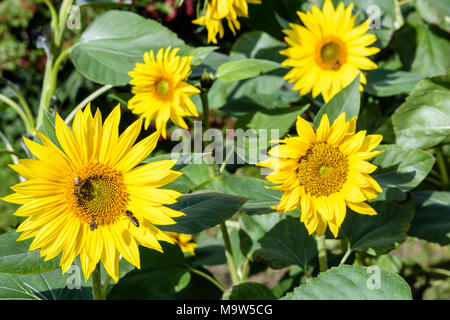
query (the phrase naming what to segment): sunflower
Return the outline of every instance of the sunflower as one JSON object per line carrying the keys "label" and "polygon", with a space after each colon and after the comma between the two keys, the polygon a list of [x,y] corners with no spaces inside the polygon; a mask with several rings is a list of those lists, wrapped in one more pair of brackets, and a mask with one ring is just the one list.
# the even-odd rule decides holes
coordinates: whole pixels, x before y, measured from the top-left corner
{"label": "sunflower", "polygon": [[[297,12],[304,26],[296,24],[288,24],[293,29],[283,30],[286,35],[285,40],[290,47],[279,52],[288,57],[282,64],[292,68],[284,77],[287,81],[295,83],[293,90],[300,90],[300,95],[305,95],[312,91],[312,95],[315,99],[321,93],[325,102],[329,101],[334,95],[353,81],[361,70],[374,70],[378,66],[366,57],[380,52],[379,48],[373,47],[367,47],[376,41],[376,35],[366,33],[369,28],[369,19],[355,28],[356,15],[352,16],[353,4],[345,8],[342,1],[335,10],[331,0],[326,0],[322,11],[313,5],[312,12]],[[366,85],[366,77],[361,72],[361,83]],[[361,84],[360,89],[364,89]]]}
{"label": "sunflower", "polygon": [[261,4],[261,0],[209,0],[204,15],[193,21],[191,21],[195,24],[207,26],[208,34],[208,42],[217,43],[217,33],[221,39],[224,35],[224,29],[222,23],[222,19],[226,19],[229,27],[235,36],[236,34],[236,30],[240,30],[240,22],[238,21],[238,17],[248,17],[248,4]]}
{"label": "sunflower", "polygon": [[166,232],[167,235],[171,237],[174,242],[179,246],[183,253],[184,252],[190,252],[193,256],[195,253],[194,251],[197,246],[197,244],[193,242],[192,241],[192,235],[179,233],[171,232]]}
{"label": "sunflower", "polygon": [[128,107],[133,113],[138,114],[145,118],[145,128],[147,129],[151,121],[155,118],[157,130],[161,130],[163,138],[166,138],[166,124],[170,118],[178,127],[189,128],[183,119],[186,116],[198,116],[196,108],[190,97],[191,96],[200,92],[197,88],[185,81],[190,72],[190,67],[193,57],[189,56],[179,57],[177,55],[179,48],[172,49],[169,45],[165,50],[162,48],[158,51],[155,58],[153,50],[149,52],[145,52],[143,57],[144,63],[136,63],[134,70],[127,74],[131,77],[132,93],[135,95],[128,101]]}
{"label": "sunflower", "polygon": [[268,181],[281,185],[270,188],[284,191],[279,204],[272,209],[286,212],[301,206],[301,220],[311,235],[314,231],[319,235],[323,235],[328,225],[335,238],[346,215],[346,207],[360,214],[375,215],[376,211],[364,201],[376,198],[382,190],[377,182],[369,175],[378,167],[366,161],[382,152],[373,150],[382,141],[382,136],[377,134],[367,135],[365,130],[355,133],[357,116],[348,121],[345,120],[345,113],[342,113],[331,126],[327,114],[323,115],[319,126],[316,132],[308,122],[299,116],[296,123],[298,136],[286,138],[278,141],[279,145],[272,147],[269,153],[272,157],[259,163],[260,166],[272,168],[274,171],[266,177]]}
{"label": "sunflower", "polygon": [[156,146],[159,136],[157,131],[134,145],[140,132],[142,119],[135,121],[119,137],[118,128],[120,120],[120,106],[115,107],[102,125],[102,117],[99,109],[92,118],[89,104],[84,112],[77,110],[71,130],[57,114],[55,121],[55,131],[61,150],[41,132],[36,132],[42,144],[24,138],[24,142],[30,151],[37,159],[22,159],[19,164],[10,166],[27,180],[10,187],[15,193],[5,197],[1,200],[23,205],[14,213],[18,216],[28,217],[17,229],[21,234],[18,240],[34,238],[28,250],[41,249],[41,256],[45,256],[45,260],[52,259],[62,252],[60,265],[64,274],[79,254],[83,272],[87,280],[100,260],[110,276],[117,282],[119,273],[119,257],[122,256],[136,267],[140,268],[139,244],[162,252],[159,240],[174,243],[171,238],[153,225],[175,224],[173,218],[184,214],[164,206],[175,202],[181,194],[175,191],[158,188],[178,178],[182,174],[171,169],[175,162],[171,160],[154,162],[137,166]]}

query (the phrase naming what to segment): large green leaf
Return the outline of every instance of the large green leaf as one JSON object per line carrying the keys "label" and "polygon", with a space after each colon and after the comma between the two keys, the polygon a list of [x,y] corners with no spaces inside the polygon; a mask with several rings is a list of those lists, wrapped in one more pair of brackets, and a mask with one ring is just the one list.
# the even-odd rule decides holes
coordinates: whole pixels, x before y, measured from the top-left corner
{"label": "large green leaf", "polygon": [[442,142],[450,136],[450,73],[445,76],[435,77],[419,81],[406,100],[395,112],[392,116],[392,123],[396,139],[396,143],[403,146],[420,148],[425,149],[432,147]]}
{"label": "large green leaf", "polygon": [[450,192],[434,191],[419,191],[413,193],[413,198],[415,201],[416,206],[414,218],[411,224],[411,227],[408,234],[425,240],[438,243],[442,245],[446,245],[450,244]]}
{"label": "large green leaf", "polygon": [[71,52],[70,56],[77,70],[85,77],[97,83],[116,85],[125,85],[131,80],[127,73],[132,71],[136,62],[142,62],[144,52],[164,48],[169,46],[181,48],[180,54],[194,54],[196,63],[210,51],[190,48],[170,30],[153,20],[144,18],[137,14],[129,12],[112,10],[101,15],[93,21],[75,44]]}
{"label": "large green leaf", "polygon": [[378,200],[385,199],[393,199],[402,200],[406,197],[405,193],[420,184],[432,169],[435,161],[433,156],[427,152],[419,149],[404,147],[400,145],[382,145],[377,149],[385,151],[373,159],[372,163],[380,167],[372,175],[374,179],[378,182],[383,189],[383,193],[379,194]]}
{"label": "large green leaf", "polygon": [[437,26],[450,33],[450,21],[448,18],[450,15],[450,7],[447,0],[417,0],[415,3],[417,10],[423,19],[429,23],[433,24]]}
{"label": "large green leaf", "polygon": [[261,248],[255,253],[277,270],[292,265],[297,265],[307,270],[309,262],[317,256],[317,251],[315,239],[309,235],[303,223],[297,219],[286,217],[274,226],[258,240]]}
{"label": "large green leaf", "polygon": [[240,60],[227,62],[221,65],[217,70],[216,77],[223,81],[234,81],[246,79],[254,77],[262,73],[266,73],[268,72],[283,67],[278,63],[270,60],[258,59],[244,59]]}
{"label": "large green leaf", "polygon": [[359,115],[360,105],[360,76],[358,75],[349,85],[340,91],[329,101],[322,107],[316,115],[313,122],[313,126],[317,129],[324,114],[327,114],[331,125],[337,117],[343,112],[345,112],[347,121],[353,117]]}
{"label": "large green leaf", "polygon": [[29,248],[32,241],[31,239],[21,241],[17,241],[19,234],[13,231],[0,235],[0,273],[10,273],[25,274],[40,273],[54,270],[59,268],[59,257],[46,261],[40,255],[40,250],[29,251]]}
{"label": "large green leaf", "polygon": [[230,53],[231,56],[243,56],[246,58],[250,58],[263,59],[275,61],[280,62],[284,60],[283,56],[279,54],[280,50],[285,48],[286,44],[274,38],[268,34],[264,32],[260,31],[253,31],[242,34],[242,36],[238,38],[234,44]]}
{"label": "large green leaf", "polygon": [[222,193],[235,195],[238,196],[244,195],[250,199],[241,207],[241,211],[251,214],[260,214],[274,211],[270,207],[278,204],[281,198],[282,191],[268,189],[265,187],[273,185],[266,180],[250,177],[227,176],[223,175],[203,186],[204,188],[214,190]]}
{"label": "large green leaf", "polygon": [[368,93],[380,97],[386,97],[408,92],[415,86],[417,82],[424,77],[421,75],[402,71],[398,71],[383,69],[378,69],[367,72],[367,84],[364,89]]}
{"label": "large green leaf", "polygon": [[284,300],[412,300],[411,290],[406,281],[401,277],[373,267],[368,268],[359,266],[352,266],[344,265],[339,267],[334,267],[315,278],[309,279],[306,284],[302,284],[292,292],[280,299]]}
{"label": "large green leaf", "polygon": [[142,247],[140,249],[141,269],[132,271],[123,277],[112,289],[108,296],[108,299],[156,299],[162,294],[174,294],[184,289],[189,284],[191,273],[190,275],[189,267],[180,248],[176,245],[172,245],[161,241],[164,253],[158,251]]}
{"label": "large green leaf", "polygon": [[275,300],[276,298],[275,296],[269,288],[263,284],[254,282],[247,282],[236,285],[229,289],[224,293],[223,300]]}
{"label": "large green leaf", "polygon": [[186,215],[179,217],[173,219],[178,223],[171,225],[162,225],[157,227],[163,230],[188,234],[193,234],[210,228],[230,218],[247,200],[247,198],[219,193],[209,192],[199,192],[196,193],[185,195],[177,199],[177,203],[168,206],[170,208],[184,212]]}
{"label": "large green leaf", "polygon": [[368,216],[356,213],[348,209],[347,215],[341,227],[339,237],[347,239],[351,250],[369,250],[378,253],[384,253],[393,248],[398,244],[405,240],[412,219],[414,214],[414,205],[413,201],[409,200],[400,204],[393,201],[379,201],[369,204],[376,210],[378,215]]}

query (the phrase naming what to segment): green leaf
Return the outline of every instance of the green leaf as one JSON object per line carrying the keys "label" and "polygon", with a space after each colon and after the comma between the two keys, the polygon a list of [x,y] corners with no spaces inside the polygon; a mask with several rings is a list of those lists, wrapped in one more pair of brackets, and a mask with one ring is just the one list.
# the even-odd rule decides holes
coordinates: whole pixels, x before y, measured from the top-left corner
{"label": "green leaf", "polygon": [[316,242],[308,233],[303,223],[302,223],[297,219],[286,217],[273,227],[258,241],[261,247],[255,254],[261,257],[271,265],[274,269],[280,269],[292,265],[297,265],[306,270],[310,261],[316,258],[317,254]]}
{"label": "green leaf", "polygon": [[6,273],[29,274],[46,272],[54,270],[59,268],[59,257],[46,261],[40,255],[40,250],[28,251],[32,241],[33,240],[29,239],[21,241],[17,241],[19,233],[12,231],[0,235],[0,273]]}
{"label": "green leaf", "polygon": [[369,216],[356,213],[348,209],[348,211],[340,230],[339,238],[349,240],[351,250],[372,250],[378,253],[384,253],[394,248],[398,244],[405,240],[412,219],[414,214],[414,202],[410,200],[400,204],[393,201],[378,201],[369,204],[377,211],[378,215]]}
{"label": "green leaf", "polygon": [[419,81],[406,100],[395,112],[392,116],[392,123],[396,139],[396,143],[403,146],[427,149],[439,144],[450,136],[450,73],[445,76],[435,77]]}
{"label": "green leaf", "polygon": [[[193,50],[189,47],[170,30],[153,20],[144,18],[135,13],[112,10],[101,15],[93,21],[75,44],[71,52],[70,56],[77,70],[88,79],[101,84],[125,85],[132,79],[127,75],[134,67],[136,62],[142,62],[144,52],[152,50],[156,53],[158,49],[170,46],[174,48],[181,48],[179,55],[185,54],[189,52],[195,54],[196,63],[200,63],[201,58],[208,53],[198,48]],[[205,51],[213,50],[209,48]]]}
{"label": "green leaf", "polygon": [[282,67],[279,63],[273,61],[260,59],[244,59],[235,61],[227,62],[221,65],[217,70],[216,77],[223,81],[236,81],[254,77],[259,75]]}
{"label": "green leaf", "polygon": [[242,230],[249,235],[252,241],[251,247],[246,251],[251,252],[261,248],[260,240],[277,224],[283,220],[283,216],[280,214],[273,214],[249,215],[241,212],[240,217],[240,222],[242,226]]}
{"label": "green leaf", "polygon": [[273,37],[266,33],[261,31],[251,31],[244,34],[237,39],[232,48],[230,54],[232,56],[243,56],[247,58],[263,59],[268,60],[279,62],[283,61],[285,58],[279,54],[279,51],[285,48],[286,44]]}
{"label": "green leaf", "polygon": [[282,300],[412,300],[411,290],[407,283],[402,277],[372,267],[352,266],[344,265],[339,267],[334,267],[315,278],[309,279],[306,284],[301,285],[292,292],[280,299]]}
{"label": "green leaf", "polygon": [[126,7],[132,4],[132,0],[76,0],[75,5],[82,7],[89,6],[107,8],[115,8]]}
{"label": "green leaf", "polygon": [[398,71],[383,69],[375,69],[367,72],[367,84],[364,89],[368,93],[380,97],[386,97],[408,92],[415,86],[417,82],[424,77],[421,75],[402,71]]}
{"label": "green leaf", "polygon": [[448,52],[450,52],[450,42],[446,38],[447,36],[434,31],[427,25],[421,22],[420,22],[415,25],[417,46],[414,58],[411,67],[411,72],[418,73],[428,76],[444,75],[450,67],[450,59],[448,59]]}
{"label": "green leaf", "polygon": [[250,199],[241,207],[241,211],[251,214],[260,214],[274,211],[270,207],[278,204],[281,198],[282,192],[278,190],[267,189],[266,186],[272,186],[272,184],[266,180],[250,177],[227,176],[223,175],[212,181],[204,186],[205,189],[212,190],[223,193],[239,196],[244,194]]}
{"label": "green leaf", "polygon": [[184,289],[189,283],[191,275],[189,270],[189,266],[186,261],[182,252],[178,246],[163,242],[161,242],[164,252],[162,252],[142,247],[140,249],[141,269],[132,271],[125,275],[112,289],[108,296],[108,299],[158,299],[161,295],[170,294],[174,294]]}
{"label": "green leaf", "polygon": [[450,7],[446,0],[417,0],[415,3],[416,8],[419,13],[424,20],[431,24],[433,24],[450,33],[450,22],[448,18],[450,15]]}
{"label": "green leaf", "polygon": [[163,230],[188,234],[194,234],[217,225],[233,216],[237,211],[247,200],[247,198],[211,192],[200,192],[196,193],[185,195],[177,199],[177,203],[167,206],[171,208],[183,212],[187,215],[175,218],[176,224],[170,225],[162,225],[157,227]]}
{"label": "green leaf", "polygon": [[360,76],[358,75],[349,85],[340,91],[327,103],[323,106],[321,108],[314,118],[313,125],[316,130],[320,123],[321,118],[325,114],[327,114],[331,125],[337,117],[343,112],[345,112],[347,121],[359,114],[360,106]]}
{"label": "green leaf", "polygon": [[246,282],[236,285],[229,289],[224,293],[223,300],[275,300],[276,298],[275,296],[269,288],[263,284],[259,283],[251,282]]}
{"label": "green leaf", "polygon": [[412,236],[432,242],[438,243],[444,246],[450,244],[450,192],[432,191],[420,191],[412,193],[416,205],[414,218],[412,222],[411,227],[408,234]]}
{"label": "green leaf", "polygon": [[371,162],[380,167],[371,175],[380,185],[383,189],[383,193],[379,194],[378,200],[385,199],[390,199],[403,200],[406,196],[404,193],[414,188],[422,182],[431,170],[435,161],[432,155],[420,149],[410,148],[398,145],[382,145],[376,149],[385,151],[374,158]]}

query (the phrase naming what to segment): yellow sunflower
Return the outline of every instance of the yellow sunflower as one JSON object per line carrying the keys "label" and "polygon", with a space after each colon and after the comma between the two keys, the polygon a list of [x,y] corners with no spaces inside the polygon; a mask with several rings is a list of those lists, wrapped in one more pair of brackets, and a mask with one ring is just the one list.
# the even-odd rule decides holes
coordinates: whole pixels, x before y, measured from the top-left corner
{"label": "yellow sunflower", "polygon": [[183,253],[184,252],[190,252],[193,256],[195,253],[194,251],[197,246],[197,244],[192,241],[192,235],[172,232],[166,232],[167,235],[171,237],[174,242],[179,246]]}
{"label": "yellow sunflower", "polygon": [[221,39],[224,35],[224,29],[222,23],[222,19],[226,19],[229,27],[233,34],[236,35],[236,30],[240,30],[240,23],[238,20],[239,17],[248,17],[248,4],[261,4],[261,0],[209,0],[204,15],[191,22],[195,24],[206,26],[208,33],[208,42],[217,43],[217,33]]}
{"label": "yellow sunflower", "polygon": [[279,145],[272,147],[269,153],[272,157],[259,163],[260,166],[272,168],[274,171],[266,177],[269,181],[280,185],[271,188],[284,191],[281,200],[274,210],[287,212],[301,206],[301,220],[311,235],[314,231],[320,236],[324,234],[327,224],[336,238],[346,214],[346,207],[360,214],[375,215],[376,211],[364,201],[376,198],[381,190],[380,185],[369,175],[378,167],[366,161],[382,152],[373,150],[382,141],[382,136],[377,134],[367,135],[365,130],[355,133],[357,117],[356,116],[349,121],[345,121],[345,113],[342,113],[331,126],[327,114],[323,115],[319,126],[316,132],[308,122],[299,116],[296,125],[298,136],[286,138],[278,141]]}
{"label": "yellow sunflower", "polygon": [[169,119],[180,127],[187,129],[188,127],[183,118],[186,116],[198,116],[197,110],[190,97],[191,96],[200,92],[197,88],[185,81],[190,72],[190,67],[193,57],[189,56],[179,57],[177,55],[179,48],[172,49],[170,46],[164,50],[163,48],[158,51],[155,58],[153,50],[145,53],[143,57],[144,63],[136,63],[134,70],[127,74],[133,79],[130,82],[134,96],[128,101],[128,107],[133,113],[138,114],[145,118],[145,128],[147,129],[151,121],[155,118],[156,126],[157,130],[161,130],[163,138],[166,138],[166,125]]}
{"label": "yellow sunflower", "polygon": [[[312,95],[315,99],[320,93],[326,103],[338,92],[352,82],[361,70],[372,70],[378,66],[366,57],[379,53],[379,48],[373,47],[367,47],[376,41],[376,35],[366,33],[369,28],[369,19],[355,28],[356,15],[352,16],[353,4],[345,8],[342,1],[335,10],[331,0],[325,0],[322,11],[313,5],[312,12],[297,12],[304,25],[290,24],[291,29],[283,31],[288,36],[284,39],[290,47],[279,52],[288,57],[282,64],[293,68],[283,77],[294,84],[293,90],[300,90],[300,95],[305,95],[312,91]],[[361,72],[361,83],[366,84],[366,77]]]}
{"label": "yellow sunflower", "polygon": [[156,146],[159,136],[158,131],[135,144],[142,125],[141,118],[133,123],[119,136],[118,127],[120,120],[120,106],[116,107],[102,125],[102,117],[99,109],[92,118],[89,104],[84,112],[79,110],[74,118],[72,131],[57,114],[55,121],[56,135],[62,151],[41,132],[36,132],[43,145],[24,138],[24,142],[36,159],[22,159],[19,164],[10,166],[22,176],[28,179],[11,187],[15,193],[5,197],[1,200],[23,205],[14,213],[18,216],[28,217],[17,229],[21,234],[18,240],[34,238],[29,250],[41,249],[41,256],[45,256],[45,260],[52,259],[62,252],[60,264],[64,274],[79,254],[85,279],[87,280],[100,260],[109,274],[117,283],[119,274],[119,257],[122,256],[136,267],[140,268],[139,244],[162,252],[159,240],[173,243],[172,239],[153,225],[174,224],[173,218],[184,214],[164,206],[175,202],[181,194],[177,192],[159,188],[179,177],[181,173],[170,170],[176,162],[171,160],[154,162],[137,166]]}

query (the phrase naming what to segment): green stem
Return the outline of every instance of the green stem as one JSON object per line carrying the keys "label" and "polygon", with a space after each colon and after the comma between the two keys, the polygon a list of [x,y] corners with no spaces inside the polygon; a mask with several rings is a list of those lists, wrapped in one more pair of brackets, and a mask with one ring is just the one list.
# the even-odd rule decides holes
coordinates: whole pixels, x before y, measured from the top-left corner
{"label": "green stem", "polygon": [[205,131],[210,128],[209,106],[208,95],[208,90],[202,89],[200,95],[202,103],[203,111],[203,125]]}
{"label": "green stem", "polygon": [[225,222],[220,222],[220,227],[222,234],[224,242],[226,256],[227,260],[230,270],[232,278],[233,284],[235,285],[240,283],[236,268],[234,261],[231,245],[231,244],[228,232]]}
{"label": "green stem", "polygon": [[93,296],[94,300],[104,300],[103,291],[102,293],[101,276],[100,263],[98,263],[95,269],[92,274],[93,292]]}
{"label": "green stem", "polygon": [[449,181],[449,180],[446,161],[445,156],[442,150],[442,146],[438,146],[436,149],[436,159],[439,170],[441,174],[441,180],[443,185],[443,189],[446,190],[448,189]]}
{"label": "green stem", "polygon": [[102,290],[102,295],[104,299],[106,299],[108,292],[109,283],[111,279],[110,275],[108,274],[103,285]]}
{"label": "green stem", "polygon": [[[11,152],[11,158],[14,164],[19,164],[18,158],[19,157],[15,155],[17,154],[9,141],[5,135],[0,130],[0,140],[2,140],[5,145],[7,151]],[[24,181],[24,179],[21,179],[21,181]],[[20,174],[19,177],[21,177]]]}
{"label": "green stem", "polygon": [[213,284],[223,292],[225,292],[225,289],[223,285],[221,284],[215,279],[209,275],[197,269],[196,269],[189,266],[188,267],[191,272],[196,274],[204,278],[209,281]]}
{"label": "green stem", "polygon": [[99,96],[113,87],[112,85],[104,85],[95,91],[78,104],[66,118],[64,123],[68,124],[72,120],[76,113],[78,109],[82,109],[90,102]]}
{"label": "green stem", "polygon": [[59,47],[60,46],[65,27],[68,14],[68,10],[71,5],[73,4],[73,0],[64,0],[62,4],[59,12],[59,16],[58,33],[55,37],[55,41],[54,42],[57,47]]}
{"label": "green stem", "polygon": [[24,123],[26,128],[27,133],[29,134],[33,133],[33,125],[31,121],[27,116],[21,107],[15,102],[8,97],[2,94],[0,94],[0,100],[6,103],[7,104],[20,116]]}
{"label": "green stem", "polygon": [[57,30],[58,22],[58,18],[57,13],[52,3],[48,0],[44,0],[42,1],[46,4],[50,11],[51,15],[51,26],[50,24],[53,33],[53,37],[55,38],[57,37],[58,29]]}
{"label": "green stem", "polygon": [[51,79],[49,92],[48,94],[50,97],[53,96],[56,90],[57,80],[58,76],[59,68],[61,64],[69,55],[73,47],[69,47],[62,52],[61,53],[56,60],[52,68],[52,77]]}
{"label": "green stem", "polygon": [[48,98],[50,90],[52,86],[50,82],[52,78],[52,69],[53,71],[51,57],[47,57],[47,60],[44,75],[43,81],[39,106],[38,115],[36,121],[36,127],[38,130],[41,124],[42,124],[44,111],[45,110],[49,108],[50,99]]}
{"label": "green stem", "polygon": [[14,91],[22,106],[29,120],[32,127],[34,128],[34,117],[31,111],[31,109],[27,102],[22,95],[20,91],[11,81],[7,80],[6,81],[7,85]]}
{"label": "green stem", "polygon": [[350,255],[352,251],[350,247],[350,243],[348,240],[347,244],[347,248],[345,253],[339,264],[339,266],[343,265],[346,261]]}
{"label": "green stem", "polygon": [[242,270],[241,278],[240,279],[240,283],[243,283],[245,280],[247,273],[248,268],[250,264],[252,257],[252,253],[250,253],[247,257],[244,263]]}
{"label": "green stem", "polygon": [[325,235],[321,235],[323,236],[316,236],[316,240],[318,253],[319,267],[320,272],[325,272],[327,269],[327,256],[325,242]]}

